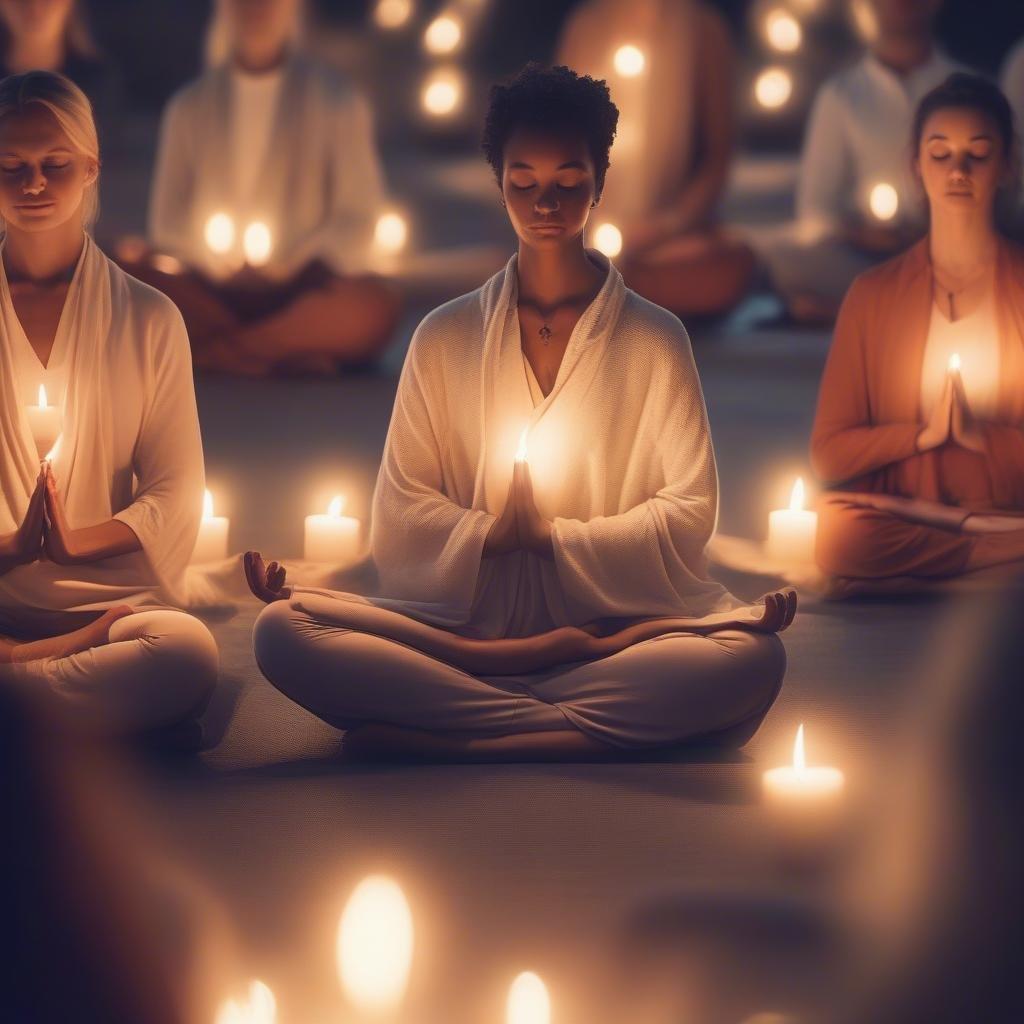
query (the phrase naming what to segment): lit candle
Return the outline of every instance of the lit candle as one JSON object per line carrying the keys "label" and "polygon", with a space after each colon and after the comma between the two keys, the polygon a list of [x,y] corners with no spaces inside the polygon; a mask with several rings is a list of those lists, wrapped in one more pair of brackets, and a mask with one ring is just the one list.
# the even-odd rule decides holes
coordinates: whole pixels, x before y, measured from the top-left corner
{"label": "lit candle", "polygon": [[45,386],[40,384],[38,392],[38,405],[28,406],[27,411],[30,428],[37,447],[37,454],[41,458],[54,447],[62,429],[62,413],[61,409],[48,403]]}
{"label": "lit candle", "polygon": [[871,211],[875,218],[881,221],[891,221],[896,215],[899,208],[899,196],[894,186],[886,182],[882,182],[875,185],[870,192],[869,203]]}
{"label": "lit candle", "polygon": [[510,986],[506,1006],[506,1024],[549,1024],[551,1017],[550,997],[544,981],[534,972],[523,972],[516,977]]}
{"label": "lit candle", "polygon": [[802,807],[833,806],[841,797],[845,784],[845,777],[838,768],[823,766],[807,767],[804,737],[804,724],[799,725],[794,743],[792,764],[767,770],[763,776],[763,790],[766,801],[791,806],[797,804]]}
{"label": "lit candle", "polygon": [[413,12],[412,0],[379,0],[374,10],[374,19],[379,27],[390,30],[400,28],[408,22]]}
{"label": "lit candle", "polygon": [[766,69],[760,73],[755,81],[754,90],[755,98],[761,107],[771,110],[778,109],[784,106],[789,100],[793,90],[793,81],[791,75],[786,69],[774,67]]}
{"label": "lit candle", "polygon": [[443,55],[452,53],[457,49],[462,40],[463,34],[461,22],[455,17],[449,14],[442,14],[434,19],[428,26],[424,35],[424,45],[428,52],[437,55]]}
{"label": "lit candle", "polygon": [[788,563],[813,563],[817,522],[817,513],[804,509],[805,493],[803,479],[798,477],[792,489],[789,508],[770,511],[768,537],[766,547],[767,553],[771,558]]}
{"label": "lit candle", "polygon": [[305,560],[325,563],[340,563],[354,560],[359,553],[360,531],[361,524],[357,518],[342,515],[345,499],[337,494],[330,503],[327,514],[316,514],[305,517]]}
{"label": "lit candle", "polygon": [[441,68],[431,73],[424,85],[421,95],[421,103],[425,112],[432,117],[446,117],[455,113],[462,103],[463,85],[461,76],[451,68]]}
{"label": "lit candle", "polygon": [[195,564],[204,564],[220,561],[227,558],[229,521],[227,517],[215,516],[212,495],[208,489],[204,491],[203,512],[197,537],[191,560]]}
{"label": "lit candle", "polygon": [[408,225],[406,220],[399,212],[392,210],[382,213],[376,222],[374,236],[374,246],[381,254],[394,255],[403,250],[408,240]]}
{"label": "lit candle", "polygon": [[957,352],[950,355],[948,363],[948,371],[951,376],[960,376],[962,371],[962,361],[960,356]]}
{"label": "lit candle", "polygon": [[260,980],[255,979],[250,983],[247,1001],[226,1000],[218,1010],[215,1024],[275,1024],[277,1017],[276,1000],[271,989]]}
{"label": "lit candle", "polygon": [[260,267],[266,265],[270,258],[272,250],[272,240],[271,233],[267,225],[261,221],[254,221],[248,224],[243,235],[243,251],[247,262],[254,267]]}
{"label": "lit candle", "polygon": [[627,44],[619,47],[614,53],[613,62],[616,72],[623,77],[638,77],[644,70],[646,61],[644,53],[636,45]]}
{"label": "lit candle", "polygon": [[219,255],[223,255],[230,251],[234,244],[235,234],[235,226],[233,220],[227,213],[219,212],[214,214],[207,220],[204,230],[204,240],[211,251]]}
{"label": "lit candle", "polygon": [[521,433],[518,443],[515,458],[515,462],[527,462],[528,458],[528,436],[529,428],[525,426]]}
{"label": "lit candle", "polygon": [[621,252],[623,245],[622,233],[616,225],[606,222],[597,226],[594,233],[594,245],[597,250],[609,258],[613,258]]}
{"label": "lit candle", "polygon": [[786,10],[778,8],[768,12],[765,21],[765,35],[770,46],[779,52],[792,53],[799,49],[802,42],[802,30],[798,21]]}
{"label": "lit candle", "polygon": [[336,961],[339,979],[348,999],[358,1010],[376,1015],[390,1013],[400,1008],[408,983],[413,955],[414,937],[412,913],[402,888],[392,879],[382,875],[372,875],[362,880],[351,895],[340,918],[336,942]]}

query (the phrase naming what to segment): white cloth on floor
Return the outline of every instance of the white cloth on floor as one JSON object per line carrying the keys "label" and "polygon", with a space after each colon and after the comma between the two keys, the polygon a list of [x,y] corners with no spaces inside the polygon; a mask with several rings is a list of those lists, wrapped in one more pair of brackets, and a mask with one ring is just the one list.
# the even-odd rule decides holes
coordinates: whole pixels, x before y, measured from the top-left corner
{"label": "white cloth on floor", "polygon": [[[693,0],[589,0],[572,11],[561,36],[558,61],[578,72],[606,81],[620,114],[615,141],[610,154],[611,168],[594,224],[607,219],[621,227],[640,217],[661,210],[679,196],[691,169],[694,157],[699,66],[697,54],[701,9]],[[622,45],[632,45],[641,52],[645,63],[640,74],[623,75],[616,69],[615,54]]]}
{"label": "white cloth on floor", "polygon": [[[204,467],[188,340],[181,316],[169,298],[124,273],[87,237],[70,285],[50,359],[64,368],[63,429],[53,467],[72,529],[119,519],[137,534],[143,550],[84,565],[62,566],[43,559],[0,575],[0,610],[16,611],[25,628],[58,633],[61,614],[95,611],[127,602],[137,607],[186,603],[185,572],[199,526],[203,495]],[[25,385],[17,368],[32,364],[21,351],[28,344],[13,305],[0,256],[0,533],[14,532],[23,520],[40,468],[24,402]],[[68,626],[81,625],[86,616],[70,614]]]}
{"label": "white cloth on floor", "polygon": [[[635,645],[615,655],[592,662],[563,665],[531,674],[477,677],[385,635],[354,627],[346,612],[353,607],[351,595],[299,590],[288,600],[272,603],[263,610],[254,627],[254,650],[261,670],[285,695],[338,728],[351,728],[366,722],[383,722],[408,728],[482,736],[575,729],[617,747],[643,747],[682,741],[735,729],[737,746],[751,736],[779,692],[785,668],[785,652],[778,636],[729,629],[707,635],[671,633]],[[365,624],[366,602],[359,602],[358,623]]]}
{"label": "white cloth on floor", "polygon": [[1000,349],[994,289],[990,289],[977,309],[965,316],[950,322],[934,301],[923,360],[920,404],[921,422],[927,422],[944,389],[949,373],[950,356],[957,354],[961,361],[961,377],[971,413],[984,421],[999,421]]}
{"label": "white cloth on floor", "polygon": [[194,617],[176,610],[152,609],[118,619],[110,628],[109,643],[65,657],[40,659],[10,667],[12,676],[39,682],[48,687],[74,715],[75,722],[83,728],[114,734],[131,734],[167,726],[200,712],[214,687],[218,671],[218,647],[206,626]]}
{"label": "white cloth on floor", "polygon": [[796,200],[798,221],[808,241],[837,229],[852,218],[872,223],[870,200],[874,186],[887,183],[895,188],[899,205],[895,219],[887,223],[923,223],[925,208],[910,168],[912,119],[919,100],[953,72],[965,69],[936,50],[924,64],[900,76],[869,53],[852,66],[837,73],[821,86],[812,109],[805,137]]}
{"label": "white cloth on floor", "polygon": [[[716,525],[717,473],[702,393],[687,333],[676,317],[627,290],[618,271],[597,253],[590,256],[605,268],[606,281],[573,330],[552,392],[535,408],[524,372],[517,311],[517,257],[479,290],[447,303],[427,316],[415,333],[402,372],[374,498],[370,548],[381,580],[376,604],[464,634],[484,637],[521,636],[604,617],[689,616],[711,622],[759,618],[764,609],[741,602],[706,575],[704,548]],[[529,462],[538,512],[553,523],[554,561],[522,550],[487,559],[481,557],[485,538],[508,496],[518,438],[528,428]]]}
{"label": "white cloth on floor", "polygon": [[[339,273],[365,271],[383,194],[383,178],[374,139],[371,112],[367,102],[344,77],[304,56],[295,55],[287,61],[266,158],[259,168],[258,187],[246,199],[235,194],[231,68],[224,64],[208,70],[173,96],[164,114],[150,205],[149,232],[153,245],[214,277],[223,277],[241,267],[245,227],[256,220],[269,228],[272,246],[269,262],[260,269],[271,277],[286,279],[314,260],[320,260]],[[215,255],[204,242],[208,219],[219,212],[232,217],[235,238],[228,253]]]}

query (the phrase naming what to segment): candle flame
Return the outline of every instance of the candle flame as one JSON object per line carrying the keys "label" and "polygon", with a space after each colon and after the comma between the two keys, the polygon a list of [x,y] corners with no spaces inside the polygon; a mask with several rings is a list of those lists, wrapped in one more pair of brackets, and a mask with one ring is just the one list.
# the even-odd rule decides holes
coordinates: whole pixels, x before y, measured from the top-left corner
{"label": "candle flame", "polygon": [[791,53],[799,49],[802,41],[802,30],[798,21],[786,10],[779,8],[768,13],[765,20],[765,33],[769,43],[773,48],[781,52]]}
{"label": "candle flame", "polygon": [[44,384],[40,384],[38,392],[38,405],[40,409],[44,409],[48,408],[47,396]]}
{"label": "candle flame", "polygon": [[250,982],[247,1002],[240,1002],[234,999],[228,999],[219,1007],[215,1024],[275,1024],[277,1017],[276,1000],[271,989],[260,980],[255,979]]}
{"label": "candle flame", "polygon": [[202,515],[203,519],[211,519],[214,515],[213,497],[209,489],[204,490],[203,511]]}
{"label": "candle flame", "polygon": [[899,209],[899,196],[894,186],[886,182],[877,183],[872,189],[869,198],[869,205],[874,216],[879,220],[888,221],[895,217]]}
{"label": "candle flame", "polygon": [[379,0],[374,12],[374,18],[379,27],[386,29],[397,29],[407,23],[413,12],[412,0]]}
{"label": "candle flame", "polygon": [[626,44],[619,47],[615,52],[613,59],[615,70],[624,77],[636,77],[643,72],[646,61],[644,52],[636,46],[631,44]]}
{"label": "candle flame", "polygon": [[528,447],[527,442],[529,427],[524,427],[519,438],[518,444],[515,456],[515,461],[520,462],[526,462],[528,457]]}
{"label": "candle flame", "polygon": [[341,517],[347,500],[340,494],[333,497],[329,504],[327,513],[330,517],[335,518]]}
{"label": "candle flame", "polygon": [[962,365],[961,356],[957,353],[952,353],[949,359],[948,366],[949,371],[957,373],[961,372]]}
{"label": "candle flame", "polygon": [[800,511],[804,509],[805,501],[805,486],[802,477],[798,477],[795,482],[791,494],[789,509],[792,511]]}
{"label": "candle flame", "polygon": [[799,771],[803,771],[806,767],[806,762],[804,736],[804,725],[802,722],[798,728],[794,744],[793,753],[793,768]]}
{"label": "candle flame", "polygon": [[223,254],[229,251],[234,243],[235,227],[232,218],[224,212],[219,212],[214,214],[207,220],[204,231],[204,237],[208,246],[214,253]]}
{"label": "candle flame", "polygon": [[550,997],[544,981],[534,972],[523,972],[515,978],[509,989],[506,1011],[506,1024],[549,1024],[551,1017]]}
{"label": "candle flame", "polygon": [[246,260],[253,267],[263,266],[269,261],[272,250],[272,236],[269,228],[263,221],[253,221],[246,227],[243,237],[243,248]]}
{"label": "candle flame", "polygon": [[60,435],[54,443],[52,447],[45,457],[44,461],[52,463],[55,459],[58,453],[60,447],[62,434]]}
{"label": "candle flame", "polygon": [[760,73],[755,81],[754,88],[755,98],[760,106],[769,110],[782,108],[789,100],[793,91],[793,81],[792,76],[788,70],[778,67],[770,67]]}
{"label": "candle flame", "polygon": [[455,113],[462,103],[464,90],[462,76],[453,68],[440,68],[431,73],[425,82],[421,92],[421,104],[427,114],[434,117],[446,117]]}
{"label": "candle flame", "polygon": [[463,31],[461,23],[455,16],[448,14],[442,14],[433,20],[428,26],[424,35],[424,46],[431,53],[437,55],[449,54],[455,51],[462,41]]}
{"label": "candle flame", "polygon": [[375,874],[361,881],[349,899],[340,919],[336,943],[336,960],[340,981],[350,1001],[360,1010],[382,1014],[397,1009],[403,999],[411,967],[414,940],[412,914],[403,890],[393,879]]}
{"label": "candle flame", "polygon": [[408,235],[408,226],[404,217],[396,211],[389,211],[381,214],[375,225],[374,242],[378,250],[392,254],[397,253],[405,247]]}

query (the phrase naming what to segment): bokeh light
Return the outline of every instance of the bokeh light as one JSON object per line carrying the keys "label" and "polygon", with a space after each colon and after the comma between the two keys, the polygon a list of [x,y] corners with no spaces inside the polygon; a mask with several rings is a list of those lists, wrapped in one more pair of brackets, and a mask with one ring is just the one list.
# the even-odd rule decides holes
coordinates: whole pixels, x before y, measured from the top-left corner
{"label": "bokeh light", "polygon": [[623,245],[623,239],[620,229],[612,223],[606,222],[597,226],[594,232],[593,239],[595,248],[609,258],[613,258],[621,252]]}
{"label": "bokeh light", "polygon": [[616,72],[623,77],[637,77],[644,71],[646,60],[644,53],[636,45],[626,44],[619,47],[614,54],[613,61]]}
{"label": "bokeh light", "polygon": [[755,81],[754,90],[755,99],[760,106],[769,110],[778,109],[786,105],[792,95],[793,87],[792,77],[788,71],[782,68],[774,67],[766,69],[760,73]]}

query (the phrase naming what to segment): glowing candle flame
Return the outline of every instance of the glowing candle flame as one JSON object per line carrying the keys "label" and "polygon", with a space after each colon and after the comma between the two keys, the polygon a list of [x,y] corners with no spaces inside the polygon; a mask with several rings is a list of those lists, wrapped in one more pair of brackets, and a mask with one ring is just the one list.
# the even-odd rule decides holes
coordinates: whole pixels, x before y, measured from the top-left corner
{"label": "glowing candle flame", "polygon": [[798,477],[795,482],[791,492],[789,509],[793,511],[800,511],[804,509],[805,501],[805,486],[802,477]]}
{"label": "glowing candle flame", "polygon": [[899,197],[895,187],[885,181],[874,186],[871,191],[869,201],[870,209],[876,218],[883,221],[888,221],[895,217],[899,208]]}
{"label": "glowing candle flame", "polygon": [[261,981],[255,979],[250,983],[247,1002],[241,1003],[233,999],[226,1000],[219,1009],[216,1018],[215,1024],[275,1024],[277,1017],[276,1000],[270,988]]}
{"label": "glowing candle flame", "polygon": [[962,363],[960,355],[957,353],[952,353],[949,359],[948,368],[951,373],[959,373],[962,368]]}
{"label": "glowing candle flame", "polygon": [[374,18],[378,26],[385,29],[395,29],[400,28],[408,22],[413,12],[412,0],[379,0],[374,11]]}
{"label": "glowing candle flame", "polygon": [[644,71],[646,61],[644,53],[636,45],[626,44],[616,50],[613,58],[613,62],[616,72],[624,77],[637,77]]}
{"label": "glowing candle flame", "polygon": [[514,461],[521,462],[526,462],[528,457],[528,446],[527,444],[529,428],[525,427],[522,431],[519,439]]}
{"label": "glowing candle flame", "polygon": [[204,493],[203,506],[203,511],[202,515],[204,519],[211,519],[214,515],[213,497],[209,489],[206,489]]}
{"label": "glowing candle flame", "polygon": [[597,227],[594,233],[594,242],[595,248],[609,258],[613,258],[621,252],[623,244],[622,234],[619,228],[611,223],[603,223]]}
{"label": "glowing candle flame", "polygon": [[802,42],[802,30],[798,21],[788,11],[778,8],[768,12],[765,21],[765,35],[770,45],[779,52],[792,53],[799,49]]}
{"label": "glowing candle flame", "polygon": [[506,1024],[549,1024],[551,1017],[550,999],[546,985],[538,975],[532,972],[523,972],[515,978],[509,989],[506,1011]]}
{"label": "glowing candle flame", "polygon": [[61,437],[59,436],[50,450],[45,457],[44,461],[52,463],[56,459],[61,443]]}
{"label": "glowing candle flame", "polygon": [[38,394],[38,405],[40,409],[44,409],[48,408],[47,396],[44,384],[40,384]]}
{"label": "glowing candle flame", "polygon": [[450,54],[457,49],[462,40],[463,33],[460,21],[451,15],[444,14],[437,17],[428,26],[424,35],[424,44],[428,52],[438,55]]}
{"label": "glowing candle flame", "polygon": [[804,771],[806,768],[806,763],[804,739],[804,726],[802,722],[798,728],[794,744],[793,753],[793,767],[798,771]]}
{"label": "glowing candle flame", "polygon": [[269,261],[272,250],[272,239],[270,231],[267,225],[261,221],[253,221],[246,227],[243,237],[243,249],[246,261],[253,267],[263,266]]}
{"label": "glowing candle flame", "polygon": [[438,69],[425,82],[421,95],[422,107],[427,114],[436,117],[446,117],[455,112],[462,102],[463,89],[461,80],[457,74],[449,69]]}
{"label": "glowing candle flame", "polygon": [[408,227],[404,218],[398,212],[390,211],[382,214],[378,219],[375,227],[374,244],[380,251],[393,254],[401,251],[406,245],[408,234]]}
{"label": "glowing candle flame", "polygon": [[782,68],[767,68],[756,78],[754,89],[755,97],[758,103],[766,109],[777,109],[783,107],[791,97],[793,89],[793,80],[789,72]]}
{"label": "glowing candle flame", "polygon": [[225,254],[233,247],[235,235],[235,228],[233,220],[228,214],[220,212],[211,216],[206,223],[204,231],[204,237],[207,245],[214,253]]}
{"label": "glowing candle flame", "polygon": [[341,983],[350,1001],[360,1010],[380,1013],[398,1009],[408,983],[413,951],[413,925],[411,911],[401,887],[390,878],[378,875],[366,877],[356,888],[345,907],[340,920],[336,944],[336,960]]}
{"label": "glowing candle flame", "polygon": [[346,504],[346,498],[342,495],[338,494],[333,497],[328,506],[327,515],[333,518],[340,518],[343,512]]}

